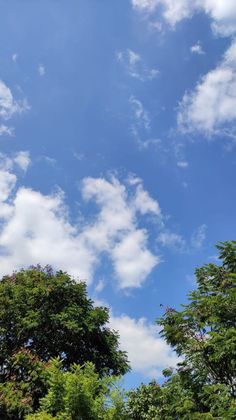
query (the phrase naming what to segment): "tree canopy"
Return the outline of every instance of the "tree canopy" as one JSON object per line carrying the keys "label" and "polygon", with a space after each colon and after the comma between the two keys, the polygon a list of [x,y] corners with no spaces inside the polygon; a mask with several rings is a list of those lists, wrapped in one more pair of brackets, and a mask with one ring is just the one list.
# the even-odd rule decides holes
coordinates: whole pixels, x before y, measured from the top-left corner
{"label": "tree canopy", "polygon": [[162,328],[162,335],[182,359],[179,363],[176,370],[166,369],[163,374],[169,379],[160,387],[155,381],[147,385],[142,385],[129,393],[129,415],[131,419],[161,419],[165,420],[180,419],[234,419],[236,415],[236,282],[236,241],[221,243],[217,246],[219,252],[219,265],[210,263],[196,270],[196,278],[197,288],[188,295],[189,304],[182,305],[182,309],[167,308],[164,315],[157,322]]}
{"label": "tree canopy", "polygon": [[184,356],[184,361],[181,368],[186,371],[188,369],[193,371],[195,375],[205,383],[214,384],[223,384],[228,386],[233,397],[236,397],[236,242],[228,242],[217,245],[217,247],[220,252],[219,259],[222,261],[222,265],[208,264],[196,270],[197,289],[190,293],[188,297],[189,301],[189,305],[182,305],[183,310],[177,311],[169,307],[163,318],[159,319],[158,322],[163,327],[162,334],[166,340],[176,351],[180,356]]}
{"label": "tree canopy", "polygon": [[24,406],[30,406],[33,410],[37,408],[39,399],[45,392],[47,386],[44,379],[47,364],[52,358],[59,357],[64,370],[68,370],[74,363],[82,365],[86,362],[93,362],[97,373],[101,376],[108,375],[121,375],[129,370],[126,353],[119,349],[119,338],[118,333],[108,328],[109,313],[107,308],[94,306],[92,300],[88,298],[85,283],[81,282],[77,283],[67,274],[61,271],[54,273],[50,267],[43,268],[37,266],[4,277],[0,283],[0,418],[7,418],[5,413],[8,408],[8,401],[14,399],[18,414],[15,418],[21,418],[19,413],[24,410]]}
{"label": "tree canopy", "polygon": [[84,366],[73,365],[69,371],[65,372],[62,368],[62,364],[60,360],[54,358],[48,370],[48,393],[40,400],[40,410],[35,414],[27,416],[27,420],[45,419],[70,420],[80,419],[85,420],[125,420],[126,411],[123,396],[116,384],[116,378],[107,376],[102,378],[96,373],[94,365],[90,362],[85,363]]}
{"label": "tree canopy", "polygon": [[206,264],[196,270],[196,288],[188,296],[188,302],[178,310],[169,307],[157,322],[162,328],[161,335],[179,356],[180,360],[176,368],[167,368],[162,372],[166,379],[163,383],[158,384],[155,380],[146,385],[142,384],[126,394],[118,387],[116,375],[121,375],[128,370],[127,355],[118,349],[118,334],[106,327],[109,316],[107,308],[93,306],[93,302],[87,296],[85,283],[75,283],[67,274],[60,272],[54,274],[50,268],[43,269],[37,267],[4,277],[0,285],[0,418],[8,420],[53,420],[123,420],[174,420],[221,419],[230,420],[236,417],[236,241],[219,243],[219,264]]}
{"label": "tree canopy", "polygon": [[83,364],[86,360],[94,363],[99,373],[116,374],[124,374],[128,369],[126,353],[119,350],[118,334],[108,328],[109,313],[107,308],[93,306],[92,300],[88,298],[85,283],[77,283],[67,274],[60,271],[54,274],[50,267],[43,269],[38,267],[27,270],[23,270],[12,275],[4,277],[0,283],[0,378],[7,379],[9,372],[9,365],[11,356],[20,349],[25,348],[38,356],[40,360],[46,361],[58,356],[63,360],[63,365],[66,369],[73,363]]}

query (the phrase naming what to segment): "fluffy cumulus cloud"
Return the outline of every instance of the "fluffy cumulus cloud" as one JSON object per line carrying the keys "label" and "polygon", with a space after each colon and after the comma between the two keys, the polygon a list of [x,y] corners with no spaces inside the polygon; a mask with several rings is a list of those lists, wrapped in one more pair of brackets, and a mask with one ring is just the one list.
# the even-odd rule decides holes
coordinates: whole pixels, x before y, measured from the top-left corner
{"label": "fluffy cumulus cloud", "polygon": [[145,81],[152,80],[159,74],[159,70],[157,69],[150,69],[144,64],[143,60],[139,54],[129,49],[125,50],[127,51],[121,51],[117,53],[117,59],[125,68],[128,74],[132,77],[137,79],[141,81]]}
{"label": "fluffy cumulus cloud", "polygon": [[[85,200],[92,200],[99,206],[100,211],[95,220],[83,233],[83,237],[97,252],[101,251],[106,251],[110,256],[120,287],[137,287],[141,285],[151,271],[159,262],[159,258],[150,252],[148,248],[148,235],[146,230],[138,228],[138,213],[144,215],[149,214],[153,214],[156,218],[161,219],[161,214],[158,203],[150,197],[148,193],[144,190],[142,184],[135,185],[134,192],[130,195],[126,186],[121,184],[114,176],[110,182],[104,179],[87,178],[83,181],[82,188],[82,193]],[[143,201],[138,200],[139,194],[143,194]]]}
{"label": "fluffy cumulus cloud", "polygon": [[11,119],[14,115],[19,114],[29,109],[28,103],[25,99],[23,100],[15,100],[9,87],[1,80],[0,81],[0,135],[12,135],[13,133],[13,128],[6,125],[7,124],[2,121],[7,121]]}
{"label": "fluffy cumulus cloud", "polygon": [[[211,137],[218,134],[229,136],[235,139],[236,135],[235,127],[236,115],[236,43],[234,39],[231,46],[225,54],[221,63],[214,69],[209,72],[200,80],[193,91],[185,93],[179,107],[179,111],[177,117],[179,129],[184,133],[189,132],[200,131],[206,136]],[[135,9],[150,15],[157,13],[159,17],[173,27],[179,22],[187,18],[191,18],[195,13],[202,12],[209,16],[214,33],[223,36],[229,36],[233,37],[236,33],[236,0],[195,0],[191,1],[187,0],[132,0],[132,4]],[[199,42],[191,47],[191,52],[197,54],[203,54],[204,52]]]}
{"label": "fluffy cumulus cloud", "polygon": [[122,184],[114,177],[108,180],[101,178],[85,178],[82,182],[81,188],[82,196],[85,202],[91,201],[96,207],[95,213],[89,221],[84,220],[82,226],[70,223],[63,192],[59,190],[48,196],[28,188],[21,187],[17,188],[17,178],[13,169],[17,166],[20,170],[25,171],[30,163],[29,155],[23,151],[11,158],[1,156],[0,175],[0,220],[1,224],[0,237],[0,259],[1,275],[31,264],[49,264],[67,271],[74,276],[91,282],[100,258],[104,253],[108,256],[112,264],[120,288],[134,287],[140,287],[154,268],[159,262],[159,257],[150,252],[148,233],[146,229],[139,227],[139,218],[149,214],[158,220],[162,219],[161,211],[159,205],[144,189],[140,179],[136,185]]}
{"label": "fluffy cumulus cloud", "polygon": [[200,12],[204,12],[211,18],[214,31],[227,36],[235,33],[236,29],[235,19],[236,17],[236,5],[235,0],[178,0],[131,0],[134,8],[138,11],[150,14],[159,11],[161,15],[169,25],[174,26],[184,19],[192,17],[194,13]]}
{"label": "fluffy cumulus cloud", "polygon": [[145,230],[139,230],[134,230],[129,233],[118,243],[114,247],[111,254],[115,270],[119,278],[121,287],[135,287],[142,284],[154,266],[159,262],[159,258],[150,252],[147,247],[147,234]]}
{"label": "fluffy cumulus cloud", "polygon": [[179,360],[176,355],[170,348],[163,339],[159,337],[158,330],[156,326],[149,324],[145,318],[137,319],[131,318],[127,315],[123,315],[119,317],[112,315],[110,322],[112,328],[119,331],[121,348],[126,350],[133,370],[151,378],[160,376],[163,369],[167,367],[175,367]]}
{"label": "fluffy cumulus cloud", "polygon": [[187,132],[196,130],[201,131],[208,136],[219,133],[223,133],[235,136],[235,131],[234,127],[236,119],[236,43],[235,40],[227,51],[221,63],[216,68],[205,75],[200,81],[192,92],[187,92],[184,96],[180,104],[178,116],[178,123],[179,127],[183,132]]}

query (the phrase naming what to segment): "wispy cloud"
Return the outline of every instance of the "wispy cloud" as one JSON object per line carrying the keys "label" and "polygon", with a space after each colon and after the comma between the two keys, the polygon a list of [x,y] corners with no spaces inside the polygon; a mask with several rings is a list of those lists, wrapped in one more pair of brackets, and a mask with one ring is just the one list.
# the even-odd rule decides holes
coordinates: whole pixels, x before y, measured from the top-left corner
{"label": "wispy cloud", "polygon": [[13,53],[12,56],[12,61],[15,62],[16,62],[18,58],[18,54],[17,53]]}
{"label": "wispy cloud", "polygon": [[197,43],[191,46],[190,50],[192,54],[203,55],[206,53],[204,51],[202,45],[199,40]]}
{"label": "wispy cloud", "polygon": [[148,68],[139,54],[130,49],[125,50],[127,51],[121,51],[117,53],[117,60],[123,65],[127,72],[130,76],[144,82],[144,81],[148,81],[152,80],[158,76],[159,72],[159,70],[154,68],[150,69]]}
{"label": "wispy cloud", "polygon": [[6,122],[18,114],[21,114],[29,109],[28,103],[26,99],[18,100],[14,99],[13,95],[9,87],[0,79],[0,135],[12,135],[14,131],[13,128],[7,125]]}
{"label": "wispy cloud", "polygon": [[26,172],[31,162],[30,155],[28,151],[21,151],[17,153],[13,159],[14,162],[25,172]]}
{"label": "wispy cloud", "polygon": [[129,100],[135,119],[135,123],[142,128],[146,129],[144,130],[149,130],[150,128],[150,117],[148,112],[144,107],[141,101],[134,96],[132,95]]}
{"label": "wispy cloud", "polygon": [[13,136],[14,134],[14,130],[13,128],[8,126],[4,124],[0,124],[0,136]]}
{"label": "wispy cloud", "polygon": [[193,1],[185,0],[131,0],[131,3],[134,9],[138,11],[149,15],[157,12],[160,13],[165,22],[172,27],[184,19],[191,18],[195,13],[202,12],[206,13],[212,19],[212,28],[214,32],[225,36],[229,36],[236,33],[236,26],[235,22],[236,14],[236,4],[234,0],[191,0]]}
{"label": "wispy cloud", "polygon": [[38,73],[42,78],[44,76],[46,72],[45,67],[44,65],[40,64],[38,67]]}
{"label": "wispy cloud", "polygon": [[188,167],[189,165],[190,164],[186,161],[178,161],[177,164],[178,167],[184,169]]}
{"label": "wispy cloud", "polygon": [[161,147],[161,140],[151,137],[151,121],[150,114],[141,101],[133,95],[129,97],[129,102],[131,106],[132,118],[131,128],[131,132],[136,141],[138,146],[140,150],[146,149],[151,146],[156,146]]}
{"label": "wispy cloud", "polygon": [[193,234],[191,238],[191,242],[193,247],[197,248],[201,248],[206,239],[206,235],[207,227],[205,224],[201,224],[203,225],[199,226]]}
{"label": "wispy cloud", "polygon": [[163,231],[158,235],[157,242],[162,246],[170,248],[176,250],[183,252],[184,250],[186,246],[186,241],[181,235],[171,232],[167,231]]}
{"label": "wispy cloud", "polygon": [[183,253],[187,253],[195,251],[199,249],[203,246],[207,236],[206,234],[207,230],[207,225],[203,224],[198,227],[198,228],[194,230],[190,237],[191,238],[185,238],[181,235],[168,230],[164,228],[159,234],[157,238],[157,242],[160,246],[174,250]]}

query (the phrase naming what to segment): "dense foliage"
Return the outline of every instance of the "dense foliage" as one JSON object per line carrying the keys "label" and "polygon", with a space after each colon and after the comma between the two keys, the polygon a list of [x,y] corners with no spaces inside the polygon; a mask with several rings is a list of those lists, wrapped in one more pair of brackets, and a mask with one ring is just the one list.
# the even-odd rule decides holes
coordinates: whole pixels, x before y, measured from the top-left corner
{"label": "dense foliage", "polygon": [[69,275],[60,271],[54,274],[50,267],[43,269],[39,267],[34,267],[28,270],[23,270],[12,275],[4,277],[0,283],[0,418],[7,418],[7,413],[18,418],[30,409],[34,410],[38,405],[38,400],[45,392],[44,372],[50,359],[60,357],[65,370],[75,363],[82,365],[88,361],[93,362],[97,371],[100,375],[123,374],[129,369],[126,354],[118,349],[118,334],[107,327],[109,316],[108,309],[101,307],[94,307],[92,302],[87,296],[85,283],[77,283],[71,279]]}
{"label": "dense foliage", "polygon": [[105,326],[109,316],[106,308],[94,308],[91,300],[87,297],[85,283],[76,284],[67,274],[60,272],[55,274],[49,269],[32,268],[4,278],[0,284],[0,419],[57,420],[170,420],[219,419],[230,420],[236,417],[236,241],[218,244],[220,264],[208,264],[196,270],[197,288],[188,295],[188,303],[179,310],[167,308],[164,315],[157,321],[162,327],[162,335],[180,357],[180,361],[176,369],[168,368],[163,371],[165,382],[161,384],[153,381],[125,394],[117,385],[117,378],[110,374],[122,374],[128,370],[126,354],[118,349],[118,335]]}
{"label": "dense foliage", "polygon": [[158,324],[162,326],[162,335],[182,359],[174,373],[170,370],[163,373],[169,377],[162,387],[154,383],[143,385],[129,394],[129,412],[132,419],[145,419],[149,420],[156,419],[210,419],[215,418],[232,419],[236,417],[236,283],[236,241],[221,243],[217,247],[220,252],[219,258],[222,262],[222,265],[208,264],[196,270],[197,289],[189,294],[189,303],[182,306],[182,310],[178,311],[168,307],[163,317],[158,320]]}
{"label": "dense foliage", "polygon": [[[234,420],[236,413],[236,409],[235,400],[230,396],[228,388],[224,385],[219,384],[215,385],[204,385],[193,382],[191,377],[187,378],[178,373],[172,374],[169,379],[161,386],[154,381],[147,385],[142,385],[129,393],[128,404],[128,414],[127,418],[130,420],[179,420],[215,419]],[[195,391],[198,386],[198,392]]]}
{"label": "dense foliage", "polygon": [[182,311],[178,311],[171,309],[167,310],[164,317],[158,321],[163,327],[163,335],[169,344],[171,344],[180,356],[184,356],[185,359],[182,365],[183,369],[191,370],[194,376],[204,383],[209,384],[220,384],[228,386],[232,396],[236,398],[236,285],[236,242],[232,242],[219,245],[220,257],[222,261],[222,265],[208,264],[196,270],[197,289],[189,294],[189,304],[184,306]]}
{"label": "dense foliage", "polygon": [[115,385],[116,379],[112,377],[101,377],[96,373],[93,363],[87,362],[82,368],[78,365],[73,365],[69,371],[63,372],[60,360],[53,360],[48,372],[48,391],[44,398],[40,400],[40,410],[35,414],[27,416],[27,420],[46,419],[69,420],[77,419],[86,420],[125,420],[125,406],[122,395],[119,390]]}

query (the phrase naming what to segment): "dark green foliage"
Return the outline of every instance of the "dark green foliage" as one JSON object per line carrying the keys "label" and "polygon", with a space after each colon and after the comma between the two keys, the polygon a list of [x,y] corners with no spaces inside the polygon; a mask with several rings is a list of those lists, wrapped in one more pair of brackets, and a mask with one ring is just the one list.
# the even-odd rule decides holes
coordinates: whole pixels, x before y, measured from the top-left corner
{"label": "dark green foliage", "polygon": [[236,408],[234,399],[229,394],[227,387],[223,385],[210,385],[200,388],[198,396],[192,389],[192,382],[183,381],[178,373],[172,375],[161,387],[155,381],[147,385],[142,385],[136,389],[130,392],[128,398],[127,419],[132,420],[186,420],[217,419],[232,420],[235,418]]}
{"label": "dark green foliage", "polygon": [[194,419],[236,419],[236,267],[236,241],[218,244],[222,265],[208,264],[196,270],[197,289],[189,294],[189,304],[182,306],[182,310],[178,311],[169,307],[162,318],[158,320],[158,324],[162,326],[162,335],[175,350],[182,359],[175,373],[168,369],[164,372],[168,379],[161,387],[154,383],[143,385],[129,394],[129,415],[131,419],[149,420],[158,419],[162,420],[183,419],[189,420]]}
{"label": "dark green foliage", "polygon": [[122,374],[128,370],[126,354],[118,350],[118,335],[105,327],[108,320],[108,311],[104,308],[94,308],[87,296],[85,283],[74,283],[67,274],[60,272],[53,274],[50,269],[43,270],[38,268],[23,271],[3,279],[0,285],[0,419],[59,420],[197,420],[217,419],[233,420],[236,415],[236,241],[218,244],[222,265],[208,264],[196,270],[197,289],[189,294],[189,302],[178,311],[168,307],[163,317],[158,320],[158,324],[162,326],[162,335],[175,350],[181,358],[176,370],[167,367],[163,373],[166,379],[161,386],[154,381],[147,385],[143,385],[128,393],[127,399],[115,384],[116,378],[108,375],[115,374]]}
{"label": "dark green foliage", "polygon": [[36,355],[31,353],[28,349],[22,349],[10,356],[10,366],[7,381],[0,383],[0,419],[23,419],[26,414],[34,411],[38,406],[39,399],[43,397],[47,390],[46,380],[47,378],[47,364],[40,361]]}
{"label": "dark green foliage", "polygon": [[182,311],[177,311],[173,309],[168,309],[163,318],[159,319],[159,324],[163,326],[162,334],[168,343],[176,350],[178,354],[184,356],[185,360],[183,366],[184,369],[188,368],[193,372],[195,377],[201,382],[208,384],[223,384],[229,387],[232,396],[236,397],[236,242],[227,242],[218,246],[222,265],[208,264],[196,270],[197,289],[189,294],[189,304],[184,306]]}
{"label": "dark green foliage", "polygon": [[67,274],[60,271],[54,274],[49,266],[44,269],[37,267],[27,270],[23,270],[10,276],[4,277],[0,283],[0,419],[9,417],[5,414],[1,416],[1,412],[16,412],[16,405],[19,413],[9,418],[20,418],[20,412],[25,413],[38,407],[38,399],[45,393],[45,384],[42,377],[44,368],[51,358],[60,357],[65,370],[75,363],[83,365],[87,360],[93,362],[97,371],[100,375],[123,374],[129,369],[126,354],[118,349],[118,334],[106,326],[109,319],[108,308],[94,307],[92,302],[87,296],[85,283],[76,283]]}
{"label": "dark green foliage", "polygon": [[92,361],[99,373],[116,374],[124,374],[128,368],[126,354],[118,349],[118,335],[105,326],[109,319],[107,308],[93,306],[93,302],[87,297],[86,287],[85,283],[76,283],[66,274],[62,272],[52,273],[50,269],[43,270],[37,267],[29,270],[23,270],[10,276],[5,277],[0,283],[0,376],[2,380],[8,379],[11,355],[22,348],[26,348],[37,355],[42,361],[47,361],[52,358],[59,356],[63,361],[63,365],[66,369],[73,363],[82,364],[86,361]]}
{"label": "dark green foliage", "polygon": [[142,385],[136,389],[129,392],[128,397],[128,418],[135,420],[146,420],[159,418],[160,412],[160,406],[161,388],[155,381],[151,381],[149,385],[140,384]]}

